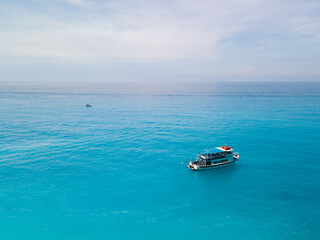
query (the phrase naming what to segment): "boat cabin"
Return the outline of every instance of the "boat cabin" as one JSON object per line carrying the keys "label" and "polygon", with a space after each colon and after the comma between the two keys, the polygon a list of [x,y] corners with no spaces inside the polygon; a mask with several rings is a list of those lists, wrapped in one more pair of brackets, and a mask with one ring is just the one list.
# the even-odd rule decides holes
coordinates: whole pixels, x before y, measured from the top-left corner
{"label": "boat cabin", "polygon": [[232,149],[230,147],[227,149],[223,149],[222,147],[218,147],[206,153],[198,153],[198,158],[202,160],[212,160],[226,157],[230,154],[232,154]]}

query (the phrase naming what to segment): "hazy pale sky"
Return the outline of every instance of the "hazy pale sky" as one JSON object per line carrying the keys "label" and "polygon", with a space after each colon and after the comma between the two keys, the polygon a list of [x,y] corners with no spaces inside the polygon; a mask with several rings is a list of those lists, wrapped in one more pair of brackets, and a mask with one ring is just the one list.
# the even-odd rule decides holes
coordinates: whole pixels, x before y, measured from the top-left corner
{"label": "hazy pale sky", "polygon": [[0,81],[26,81],[39,80],[43,81],[64,80],[98,81],[139,80],[149,81],[158,80],[230,80],[234,81],[291,80],[320,80],[320,1],[302,0],[158,0],[116,0],[12,0],[8,1],[0,0]]}

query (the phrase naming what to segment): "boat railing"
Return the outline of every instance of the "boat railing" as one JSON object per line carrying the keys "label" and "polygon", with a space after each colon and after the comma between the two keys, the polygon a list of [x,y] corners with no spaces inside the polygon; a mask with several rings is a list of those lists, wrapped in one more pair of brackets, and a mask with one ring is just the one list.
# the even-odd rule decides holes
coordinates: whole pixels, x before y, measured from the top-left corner
{"label": "boat railing", "polygon": [[211,160],[223,158],[227,157],[229,154],[219,154],[215,155],[198,155],[199,160],[200,159]]}

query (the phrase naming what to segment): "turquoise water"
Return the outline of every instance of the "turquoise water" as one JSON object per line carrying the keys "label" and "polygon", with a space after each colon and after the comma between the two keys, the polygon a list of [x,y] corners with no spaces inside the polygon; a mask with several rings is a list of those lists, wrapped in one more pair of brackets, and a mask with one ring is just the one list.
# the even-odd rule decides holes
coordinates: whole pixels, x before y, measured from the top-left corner
{"label": "turquoise water", "polygon": [[[75,89],[65,87],[29,88],[27,92],[17,86],[6,87],[2,86],[0,94],[0,239],[139,239],[253,239],[319,239],[320,231],[320,84],[312,83],[278,84],[274,83],[254,84],[230,84],[216,84],[163,87],[139,87],[132,89],[133,85],[116,87],[79,88]],[[240,155],[240,161],[230,167],[199,172],[191,171],[181,164],[195,157],[197,152],[225,144],[231,145]],[[92,108],[85,108],[85,103],[92,103]]]}

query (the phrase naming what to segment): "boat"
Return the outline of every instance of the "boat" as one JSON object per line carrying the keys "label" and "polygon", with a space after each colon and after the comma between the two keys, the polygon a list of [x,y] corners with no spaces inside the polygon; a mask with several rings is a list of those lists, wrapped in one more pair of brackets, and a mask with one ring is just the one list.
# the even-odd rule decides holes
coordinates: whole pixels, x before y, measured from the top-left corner
{"label": "boat", "polygon": [[221,147],[216,147],[216,148],[209,152],[209,151],[205,153],[198,153],[197,158],[195,161],[190,161],[187,167],[192,170],[196,171],[224,167],[229,166],[233,164],[237,161],[239,160],[239,153],[235,152],[234,153],[232,148],[226,145]]}
{"label": "boat", "polygon": [[90,104],[86,104],[86,107],[92,107],[92,105]]}

